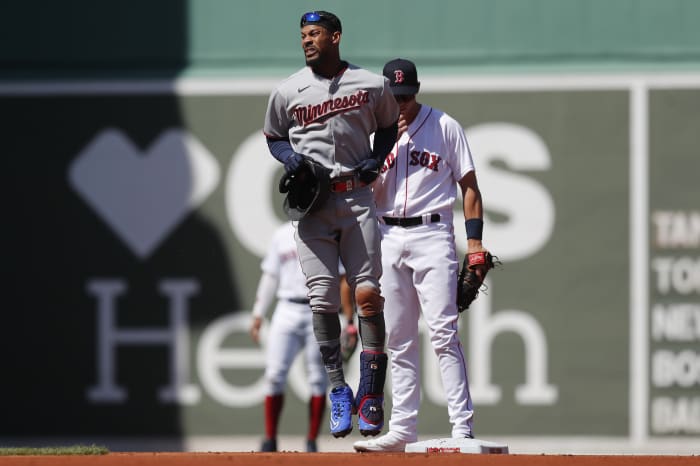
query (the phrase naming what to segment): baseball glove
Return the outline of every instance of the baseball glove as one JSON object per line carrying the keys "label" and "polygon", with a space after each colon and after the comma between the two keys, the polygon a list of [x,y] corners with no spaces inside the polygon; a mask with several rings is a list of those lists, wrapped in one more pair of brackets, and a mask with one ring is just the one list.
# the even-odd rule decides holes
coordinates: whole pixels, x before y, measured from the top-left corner
{"label": "baseball glove", "polygon": [[321,207],[328,197],[330,192],[330,170],[307,156],[303,156],[299,167],[294,171],[286,172],[279,181],[279,192],[286,195],[283,205],[284,210],[290,220],[297,221]]}
{"label": "baseball glove", "polygon": [[348,323],[341,331],[340,340],[341,352],[341,356],[344,362],[348,362],[355,352],[358,344],[358,331],[356,326],[352,323]]}
{"label": "baseball glove", "polygon": [[460,313],[469,308],[470,304],[475,300],[482,286],[484,280],[489,270],[501,262],[487,251],[466,254],[465,256],[461,271],[458,276],[457,297],[457,305]]}

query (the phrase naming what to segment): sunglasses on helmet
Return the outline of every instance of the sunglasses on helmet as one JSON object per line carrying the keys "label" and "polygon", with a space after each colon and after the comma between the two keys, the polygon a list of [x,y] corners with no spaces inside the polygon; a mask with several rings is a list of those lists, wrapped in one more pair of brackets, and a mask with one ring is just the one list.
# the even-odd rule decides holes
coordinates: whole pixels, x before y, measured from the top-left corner
{"label": "sunglasses on helmet", "polygon": [[317,22],[321,20],[322,15],[315,11],[311,12],[308,12],[302,15],[300,23],[301,26],[303,26],[308,22]]}
{"label": "sunglasses on helmet", "polygon": [[311,11],[313,12],[308,12],[302,15],[300,22],[300,27],[303,27],[309,23],[322,25],[331,31],[335,31],[342,32],[342,27],[339,19],[331,13],[320,11]]}

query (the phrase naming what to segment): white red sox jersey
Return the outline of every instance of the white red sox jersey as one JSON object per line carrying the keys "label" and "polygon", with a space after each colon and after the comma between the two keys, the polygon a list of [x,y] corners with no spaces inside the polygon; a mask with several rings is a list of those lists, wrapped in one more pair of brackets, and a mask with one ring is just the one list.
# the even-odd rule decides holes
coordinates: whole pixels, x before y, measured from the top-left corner
{"label": "white red sox jersey", "polygon": [[333,169],[332,176],[351,171],[353,167],[370,156],[371,152],[369,137],[378,128],[390,127],[398,118],[398,107],[389,88],[388,80],[381,76],[348,63],[346,68],[331,80],[313,73],[310,67],[305,67],[281,82],[270,96],[263,130],[266,136],[273,138],[289,138],[293,151],[310,157],[327,167]]}
{"label": "white red sox jersey", "polygon": [[452,224],[454,203],[457,195],[457,182],[470,171],[474,170],[474,164],[468,143],[462,127],[456,120],[438,109],[422,104],[418,114],[407,130],[403,133],[386,159],[378,179],[373,188],[378,216],[401,217],[417,217],[430,214],[440,214],[441,221]]}
{"label": "white red sox jersey", "polygon": [[291,222],[286,222],[274,233],[271,244],[266,255],[261,264],[262,271],[278,278],[277,298],[281,300],[298,300],[307,298],[308,290],[305,277],[302,272],[299,262],[296,243],[294,239],[294,227]]}
{"label": "white red sox jersey", "polygon": [[464,356],[458,332],[458,314],[456,296],[458,266],[453,225],[453,208],[457,192],[457,182],[475,167],[464,132],[457,121],[437,109],[422,105],[415,119],[401,136],[386,160],[379,177],[373,186],[378,217],[430,217],[434,214],[440,214],[439,222],[430,221],[407,227],[380,222],[383,274],[380,280],[385,302],[384,310],[388,349],[392,356],[392,409],[389,426],[391,432],[408,442],[417,441],[417,423],[421,397],[419,372],[421,353],[419,346],[418,324],[421,314],[428,329],[431,344],[436,355],[447,402],[448,413],[454,438],[472,436],[473,411]]}

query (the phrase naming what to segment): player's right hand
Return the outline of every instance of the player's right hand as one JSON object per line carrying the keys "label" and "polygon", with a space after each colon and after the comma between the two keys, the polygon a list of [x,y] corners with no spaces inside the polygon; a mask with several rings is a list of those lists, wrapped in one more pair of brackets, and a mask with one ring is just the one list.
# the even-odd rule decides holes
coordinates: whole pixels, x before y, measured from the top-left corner
{"label": "player's right hand", "polygon": [[262,323],[262,318],[260,317],[254,317],[251,325],[250,332],[251,337],[255,343],[259,343],[260,337],[260,330]]}
{"label": "player's right hand", "polygon": [[357,165],[354,170],[358,175],[359,179],[366,184],[370,184],[378,177],[380,166],[378,161],[374,158],[370,158],[364,160]]}
{"label": "player's right hand", "polygon": [[400,138],[403,133],[407,131],[408,127],[408,124],[405,117],[403,113],[401,113],[399,117],[398,124],[397,140],[399,138]]}

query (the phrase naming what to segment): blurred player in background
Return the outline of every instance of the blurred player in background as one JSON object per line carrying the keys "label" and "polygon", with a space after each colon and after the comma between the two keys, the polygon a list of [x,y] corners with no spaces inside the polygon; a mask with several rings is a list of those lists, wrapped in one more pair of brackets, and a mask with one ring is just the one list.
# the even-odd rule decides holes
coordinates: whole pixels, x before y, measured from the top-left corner
{"label": "blurred player in background", "polygon": [[432,347],[437,357],[447,403],[453,438],[472,438],[473,411],[464,356],[458,332],[457,284],[458,264],[453,227],[453,209],[459,184],[463,195],[463,210],[466,221],[469,253],[482,252],[482,203],[472,158],[465,134],[460,124],[442,111],[417,102],[416,97],[420,86],[415,65],[407,60],[397,59],[386,63],[382,74],[390,80],[391,90],[400,106],[399,137],[387,159],[373,188],[380,223],[383,273],[380,286],[386,300],[385,315],[387,335],[387,348],[391,356],[392,408],[388,433],[375,439],[355,442],[354,447],[357,451],[404,451],[406,444],[418,441],[417,425],[420,402],[420,377],[419,318],[423,315]]}
{"label": "blurred player in background", "polygon": [[[277,303],[266,338],[265,399],[264,403],[265,423],[265,437],[260,450],[266,452],[277,451],[277,432],[284,401],[286,385],[290,368],[299,352],[303,351],[311,393],[308,409],[308,430],[306,438],[306,451],[317,452],[317,439],[325,412],[328,381],[317,342],[313,333],[312,318],[305,278],[301,270],[294,238],[294,225],[286,221],[274,234],[268,251],[261,264],[262,271],[252,312],[251,336],[255,342],[260,342],[260,331],[266,312],[276,297]],[[354,318],[350,293],[341,265],[340,269],[343,312],[349,322]]]}

